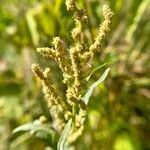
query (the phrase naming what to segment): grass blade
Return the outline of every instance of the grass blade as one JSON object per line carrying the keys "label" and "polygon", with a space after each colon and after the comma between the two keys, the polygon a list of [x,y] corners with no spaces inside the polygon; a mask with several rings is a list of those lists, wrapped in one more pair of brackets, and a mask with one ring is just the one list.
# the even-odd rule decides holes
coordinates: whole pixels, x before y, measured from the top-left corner
{"label": "grass blade", "polygon": [[86,79],[86,81],[90,81],[89,80],[94,73],[103,67],[107,66],[108,65],[115,63],[111,61],[109,62],[107,62],[99,66],[92,70],[92,72],[90,74]]}
{"label": "grass blade", "polygon": [[110,68],[107,68],[99,79],[90,86],[87,91],[83,99],[86,105],[88,104],[89,100],[89,99],[91,96],[96,86],[97,86],[105,80],[110,70]]}
{"label": "grass blade", "polygon": [[68,136],[71,128],[72,123],[72,119],[70,119],[66,125],[65,124],[64,130],[63,130],[60,138],[58,142],[57,149],[58,150],[65,150],[65,146],[67,139]]}

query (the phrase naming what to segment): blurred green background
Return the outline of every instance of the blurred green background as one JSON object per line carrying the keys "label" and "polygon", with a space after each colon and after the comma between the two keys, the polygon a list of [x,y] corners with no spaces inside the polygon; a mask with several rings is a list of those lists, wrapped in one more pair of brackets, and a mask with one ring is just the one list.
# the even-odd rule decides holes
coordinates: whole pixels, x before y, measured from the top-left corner
{"label": "blurred green background", "polygon": [[[96,58],[94,62],[93,68],[108,62],[115,62],[110,67],[112,68],[107,80],[95,90],[89,104],[87,120],[85,124],[85,129],[83,134],[74,145],[71,149],[84,150],[150,150],[150,60],[150,5],[149,0],[78,0],[78,5],[87,9],[88,17],[90,22],[87,26],[91,33],[87,29],[86,33],[89,40],[96,36],[99,24],[103,21],[102,8],[102,4],[108,4],[114,13],[111,30],[103,44],[103,48]],[[48,119],[48,125],[52,121],[42,93],[40,85],[36,80],[31,71],[31,63],[36,62],[44,67],[49,65],[52,69],[54,78],[54,82],[58,85],[59,89],[63,92],[63,85],[60,85],[62,78],[61,72],[55,62],[41,58],[36,52],[36,47],[51,46],[51,41],[54,36],[60,36],[65,42],[68,47],[71,43],[70,32],[74,25],[71,12],[67,12],[64,0],[0,0],[0,150],[47,150],[56,149],[58,138],[54,130],[50,133],[53,135],[42,134],[42,136],[24,132],[12,134],[13,129],[21,125],[38,119],[41,115],[45,115]],[[103,71],[104,68],[98,72],[93,76],[92,80],[95,81]]]}

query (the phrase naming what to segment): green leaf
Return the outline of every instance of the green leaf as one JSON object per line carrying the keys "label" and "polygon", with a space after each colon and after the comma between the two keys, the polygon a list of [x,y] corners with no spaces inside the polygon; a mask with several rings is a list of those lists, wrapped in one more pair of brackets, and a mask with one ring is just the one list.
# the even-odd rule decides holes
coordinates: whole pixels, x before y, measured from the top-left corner
{"label": "green leaf", "polygon": [[55,131],[51,128],[51,126],[47,123],[44,124],[39,121],[40,120],[36,120],[33,122],[31,122],[18,127],[12,131],[14,132],[12,133],[16,133],[22,131],[26,131],[29,135],[30,133],[30,136],[34,135],[38,138],[46,140],[49,144],[50,140],[51,142],[55,139],[57,135]]}
{"label": "green leaf", "polygon": [[31,35],[34,45],[38,45],[39,41],[39,35],[37,29],[37,23],[34,17],[34,12],[35,14],[34,9],[32,9],[28,11],[26,16],[28,27],[30,31]]}
{"label": "green leaf", "polygon": [[33,136],[27,132],[28,133],[25,133],[16,138],[11,142],[10,147],[11,150],[16,150],[17,149],[18,150],[20,146],[18,145],[20,145],[31,138]]}
{"label": "green leaf", "polygon": [[132,25],[130,26],[126,35],[126,39],[129,41],[132,41],[132,38],[134,33],[138,27],[138,25],[146,8],[149,6],[149,2],[150,2],[149,0],[143,0],[139,6],[139,8],[138,9],[135,17]]}
{"label": "green leaf", "polygon": [[30,131],[32,129],[33,123],[28,123],[23,125],[22,125],[16,128],[12,131],[13,134],[21,131]]}
{"label": "green leaf", "polygon": [[65,150],[65,147],[67,139],[68,136],[71,128],[72,123],[72,119],[70,119],[66,125],[65,124],[64,130],[63,130],[60,138],[58,142],[57,149],[58,150]]}
{"label": "green leaf", "polygon": [[97,86],[105,80],[110,70],[110,68],[107,68],[99,79],[89,87],[83,99],[86,105],[88,104],[89,100],[89,99],[91,96],[96,86]]}
{"label": "green leaf", "polygon": [[39,120],[35,120],[34,122],[31,122],[20,126],[14,129],[12,133],[16,133],[22,131],[30,131],[31,134],[35,133],[37,131],[40,129],[42,129],[40,128],[44,125],[42,124],[41,123]]}
{"label": "green leaf", "polygon": [[47,134],[51,134],[50,135],[54,133],[54,131],[52,130],[50,125],[48,124],[40,124],[42,123],[38,120],[33,121],[35,122],[31,122],[20,126],[14,129],[12,133],[16,133],[22,131],[30,131],[31,134],[33,134],[39,131],[43,131],[47,133]]}
{"label": "green leaf", "polygon": [[89,80],[94,73],[103,67],[113,63],[114,62],[111,61],[107,62],[99,66],[92,70],[92,71],[88,77],[87,76],[86,81],[90,81]]}

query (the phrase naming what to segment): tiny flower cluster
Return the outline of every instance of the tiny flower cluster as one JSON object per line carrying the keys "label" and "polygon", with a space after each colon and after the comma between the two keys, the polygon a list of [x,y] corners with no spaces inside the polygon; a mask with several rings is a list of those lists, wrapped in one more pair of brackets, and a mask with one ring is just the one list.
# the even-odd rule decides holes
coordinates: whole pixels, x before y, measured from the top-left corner
{"label": "tiny flower cluster", "polygon": [[66,98],[65,100],[60,97],[58,91],[52,82],[50,78],[50,72],[51,72],[50,68],[47,68],[43,71],[38,64],[32,64],[32,70],[35,75],[41,80],[44,95],[51,113],[53,120],[53,125],[56,130],[61,132],[65,124],[71,117],[74,122],[74,126],[72,128],[69,138],[69,142],[73,142],[81,135],[84,128],[83,123],[85,119],[86,113],[86,105],[82,98],[83,97],[83,93],[87,90],[86,83],[85,69],[83,69],[83,64],[88,64],[89,60],[93,59],[95,53],[100,50],[101,45],[104,38],[105,38],[110,26],[111,20],[113,13],[108,6],[104,5],[102,10],[103,10],[104,21],[102,23],[99,28],[99,31],[93,43],[85,50],[84,35],[84,24],[86,24],[88,20],[85,9],[80,9],[78,8],[75,0],[66,0],[66,4],[67,10],[73,12],[74,15],[75,27],[71,32],[72,37],[74,42],[69,48],[69,53],[70,54],[66,55],[65,45],[59,36],[54,38],[52,44],[53,44],[52,48],[45,47],[43,48],[37,48],[37,52],[47,59],[52,59],[58,63],[58,65],[62,72],[63,76],[63,82],[67,87],[66,94]]}

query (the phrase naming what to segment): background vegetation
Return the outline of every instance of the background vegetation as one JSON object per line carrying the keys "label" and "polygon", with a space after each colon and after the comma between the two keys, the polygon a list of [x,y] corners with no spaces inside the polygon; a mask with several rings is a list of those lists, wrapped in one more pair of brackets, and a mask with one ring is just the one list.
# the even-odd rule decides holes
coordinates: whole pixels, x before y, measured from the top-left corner
{"label": "background vegetation", "polygon": [[[150,89],[150,68],[150,50],[149,38],[150,36],[150,15],[149,0],[84,0],[78,0],[79,5],[86,7],[90,23],[88,26],[92,33],[88,36],[90,40],[96,35],[98,26],[103,18],[101,11],[102,5],[107,3],[114,12],[114,16],[110,33],[103,44],[103,48],[95,60],[94,67],[101,65],[108,62],[113,62],[113,65],[108,65],[104,67],[92,76],[94,82],[102,71],[109,66],[112,68],[106,81],[95,90],[89,104],[87,120],[85,124],[86,127],[83,134],[74,145],[76,149],[95,150],[146,150],[150,149]],[[37,62],[44,66],[51,66],[54,73],[54,80],[62,92],[64,87],[58,85],[62,79],[58,66],[52,61],[47,61],[39,56],[36,52],[34,48],[45,46],[50,46],[53,37],[59,35],[68,45],[73,41],[70,37],[70,29],[74,26],[71,14],[67,12],[64,1],[65,0],[0,0],[0,150],[45,150],[56,149],[56,144],[58,140],[58,135],[52,129],[48,132],[38,129],[38,118],[44,114],[48,119],[46,126],[42,127],[46,130],[50,124],[51,120],[45,101],[42,94],[40,85],[34,78],[30,67],[33,62]],[[30,132],[25,131],[20,133],[12,134],[12,130],[21,125],[27,123],[35,121],[33,131],[30,125]]]}

